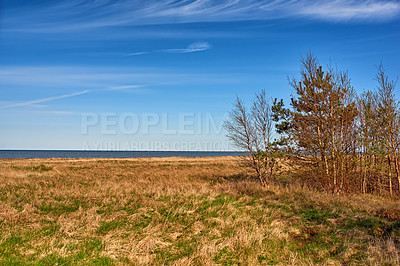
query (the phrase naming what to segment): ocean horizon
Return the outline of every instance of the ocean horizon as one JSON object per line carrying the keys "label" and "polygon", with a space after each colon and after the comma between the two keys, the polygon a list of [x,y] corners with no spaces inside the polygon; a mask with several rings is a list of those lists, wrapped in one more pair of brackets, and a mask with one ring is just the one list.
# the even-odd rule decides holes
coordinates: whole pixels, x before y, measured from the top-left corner
{"label": "ocean horizon", "polygon": [[24,159],[47,158],[133,158],[164,157],[210,157],[233,156],[242,156],[247,154],[246,152],[234,151],[109,151],[101,150],[103,151],[83,150],[0,150],[0,159]]}

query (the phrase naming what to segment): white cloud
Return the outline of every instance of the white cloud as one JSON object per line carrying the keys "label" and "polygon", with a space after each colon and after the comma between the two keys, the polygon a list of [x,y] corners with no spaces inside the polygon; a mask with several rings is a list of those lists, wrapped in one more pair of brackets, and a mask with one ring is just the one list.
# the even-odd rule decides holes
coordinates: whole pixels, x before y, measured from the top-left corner
{"label": "white cloud", "polygon": [[101,53],[104,54],[114,55],[127,56],[135,56],[139,55],[148,54],[156,52],[178,53],[188,53],[205,51],[210,49],[213,47],[208,43],[203,41],[199,41],[191,44],[185,48],[164,49],[160,50],[148,51],[137,52],[129,53],[113,53],[115,52],[107,53]]}
{"label": "white cloud", "polygon": [[9,9],[5,8],[3,23],[3,30],[18,31],[59,32],[85,30],[109,26],[130,25],[141,25],[194,22],[238,21],[245,20],[265,20],[281,18],[305,17],[318,20],[347,22],[351,20],[362,21],[385,21],[400,18],[400,2],[395,0],[323,0],[319,1],[309,0],[294,0],[290,1],[274,0],[232,0],[228,1],[196,0],[191,1],[183,0],[179,1],[171,0],[154,0],[140,1],[122,0],[114,2],[107,0],[87,1],[75,0],[53,1],[46,6],[42,5],[35,5]]}
{"label": "white cloud", "polygon": [[[160,86],[180,85],[189,83],[206,84],[235,84],[241,81],[236,73],[228,73],[224,74],[211,72],[207,73],[201,73],[190,71],[190,69],[159,68],[149,67],[111,67],[95,66],[85,67],[77,65],[75,66],[58,66],[50,65],[46,66],[24,66],[20,67],[14,66],[0,66],[0,89],[6,91],[9,97],[14,97],[16,100],[21,95],[27,94],[32,95],[32,91],[41,95],[49,95],[50,92],[58,91],[59,95],[69,91],[80,91],[83,87],[93,93],[118,93],[118,91],[139,95],[150,94],[157,93]],[[0,108],[16,104],[12,102],[0,102]],[[35,101],[35,103],[29,102],[30,106],[40,103]]]}
{"label": "white cloud", "polygon": [[1,106],[0,107],[1,108],[8,108],[19,107],[24,106],[35,105],[39,103],[47,102],[56,100],[66,98],[72,97],[84,94],[89,92],[89,90],[86,90],[75,93],[69,94],[68,94],[52,97],[45,98],[34,100],[23,102],[12,104]]}
{"label": "white cloud", "polygon": [[123,55],[130,56],[135,56],[140,55],[147,54],[150,52],[136,52],[132,53],[125,54]]}
{"label": "white cloud", "polygon": [[179,49],[170,49],[160,50],[161,52],[178,53],[187,53],[198,52],[207,50],[211,49],[211,45],[209,43],[205,42],[197,42],[190,44],[187,48]]}
{"label": "white cloud", "polygon": [[145,86],[143,85],[121,85],[119,86],[113,86],[108,89],[111,91],[121,91],[130,93],[143,95],[146,94],[150,94],[155,92],[155,90],[149,88],[145,88]]}
{"label": "white cloud", "polygon": [[110,90],[120,90],[135,89],[143,87],[143,85],[125,85],[121,86],[116,86],[110,87]]}
{"label": "white cloud", "polygon": [[399,16],[400,10],[400,2],[370,1],[331,1],[329,2],[315,2],[315,4],[306,6],[299,10],[299,14],[307,16],[315,17],[320,19],[340,21],[357,20],[382,19],[390,19],[396,16]]}

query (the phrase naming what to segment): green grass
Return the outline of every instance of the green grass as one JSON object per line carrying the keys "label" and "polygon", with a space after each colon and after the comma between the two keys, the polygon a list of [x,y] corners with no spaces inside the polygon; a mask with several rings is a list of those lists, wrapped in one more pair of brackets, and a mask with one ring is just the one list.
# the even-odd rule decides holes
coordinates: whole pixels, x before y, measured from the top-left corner
{"label": "green grass", "polygon": [[104,221],[101,225],[96,231],[97,234],[104,235],[111,231],[122,228],[126,226],[127,222],[123,220],[115,220],[114,221],[110,221],[108,222]]}
{"label": "green grass", "polygon": [[82,204],[85,204],[78,201],[74,201],[70,203],[63,203],[57,202],[49,203],[45,203],[42,205],[38,206],[38,208],[42,213],[43,214],[49,214],[49,213],[57,215],[74,212],[77,211]]}
{"label": "green grass", "polygon": [[[361,264],[384,265],[398,264],[400,256],[400,222],[396,217],[398,209],[398,201],[367,195],[359,195],[354,197],[336,196],[294,188],[289,189],[280,187],[262,188],[245,173],[236,173],[241,170],[225,163],[196,164],[193,160],[188,167],[181,161],[167,161],[152,165],[150,160],[145,164],[135,163],[133,168],[127,161],[105,161],[75,164],[64,162],[64,166],[36,163],[34,167],[17,164],[11,168],[15,176],[4,174],[0,188],[0,265],[173,265],[203,265],[216,264],[220,265],[331,264],[357,265]],[[60,169],[61,174],[49,170]],[[21,172],[27,175],[21,178]]]}
{"label": "green grass", "polygon": [[[52,238],[57,239],[63,237],[59,224],[45,221],[38,231],[27,231],[23,234],[14,234],[0,241],[0,251],[3,265],[9,264],[66,265],[80,264],[101,265],[111,265],[115,263],[132,263],[127,257],[118,261],[102,254],[107,244],[100,239],[109,234],[114,234],[122,230],[129,236],[140,236],[148,226],[163,226],[161,239],[169,245],[154,246],[155,264],[169,264],[191,256],[193,264],[197,261],[196,254],[200,239],[211,241],[219,240],[212,255],[212,262],[222,265],[245,265],[247,259],[255,256],[257,263],[270,265],[289,262],[288,258],[279,254],[292,253],[305,260],[314,263],[325,263],[333,261],[358,264],[365,261],[370,238],[378,237],[386,239],[391,238],[400,239],[399,229],[400,223],[373,216],[355,212],[356,216],[346,216],[346,212],[339,212],[329,209],[322,209],[312,204],[304,204],[307,198],[297,200],[298,206],[292,208],[283,195],[282,200],[283,209],[276,206],[276,199],[220,194],[212,199],[202,196],[188,198],[181,195],[159,198],[154,201],[164,203],[158,208],[141,213],[137,207],[134,221],[127,218],[131,215],[126,211],[124,216],[112,220],[102,221],[94,233],[97,237],[77,239],[77,244],[69,245],[67,249],[71,255],[65,256],[50,252],[44,256],[38,256],[46,249],[33,247],[36,240]],[[243,245],[236,243],[219,247],[224,242],[234,238],[241,228],[249,226],[248,222],[232,224],[225,224],[227,220],[232,222],[246,216],[248,221],[262,222],[262,216],[275,219],[288,219],[286,226],[298,229],[298,233],[293,234],[282,225],[278,228],[290,237],[278,238],[265,231],[265,236],[261,243],[254,243]],[[67,215],[78,210],[79,204],[64,205],[54,202],[51,206],[43,205],[39,208],[42,214]],[[194,224],[200,221],[204,226],[203,230],[194,236]],[[343,256],[350,245],[355,251],[344,260]],[[113,215],[113,209],[109,208],[106,212],[99,212],[104,217]],[[26,256],[20,250],[35,249],[34,254]],[[344,218],[340,225],[329,223],[330,219],[339,219]],[[279,214],[272,212],[270,208],[279,209]],[[178,233],[178,238],[170,237],[174,233]],[[272,204],[268,206],[268,199]]]}

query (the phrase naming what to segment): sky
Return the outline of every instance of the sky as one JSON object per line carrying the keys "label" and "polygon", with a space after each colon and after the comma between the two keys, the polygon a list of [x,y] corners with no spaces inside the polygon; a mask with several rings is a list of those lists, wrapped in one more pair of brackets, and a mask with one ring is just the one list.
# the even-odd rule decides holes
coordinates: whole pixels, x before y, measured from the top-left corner
{"label": "sky", "polygon": [[167,1],[89,0],[1,0],[0,5],[0,149],[63,149],[86,150],[235,150],[226,138],[222,125],[237,95],[249,104],[257,90],[265,89],[270,98],[282,98],[287,104],[293,92],[287,78],[299,76],[300,58],[308,51],[312,51],[324,67],[330,63],[348,72],[356,92],[376,88],[376,66],[382,62],[390,77],[396,80],[400,73],[400,0],[379,1],[339,0],[245,1],[239,0],[221,1],[199,0]]}

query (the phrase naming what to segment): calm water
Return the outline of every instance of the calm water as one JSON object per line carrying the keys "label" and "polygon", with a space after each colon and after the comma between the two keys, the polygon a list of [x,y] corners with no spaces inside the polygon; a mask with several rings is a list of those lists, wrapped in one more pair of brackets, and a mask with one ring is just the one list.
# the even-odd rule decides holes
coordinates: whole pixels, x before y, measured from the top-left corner
{"label": "calm water", "polygon": [[0,150],[0,158],[24,158],[28,159],[35,158],[127,158],[150,157],[207,157],[230,156],[240,156],[246,154],[243,152],[225,152],[203,151],[84,151],[62,150]]}

